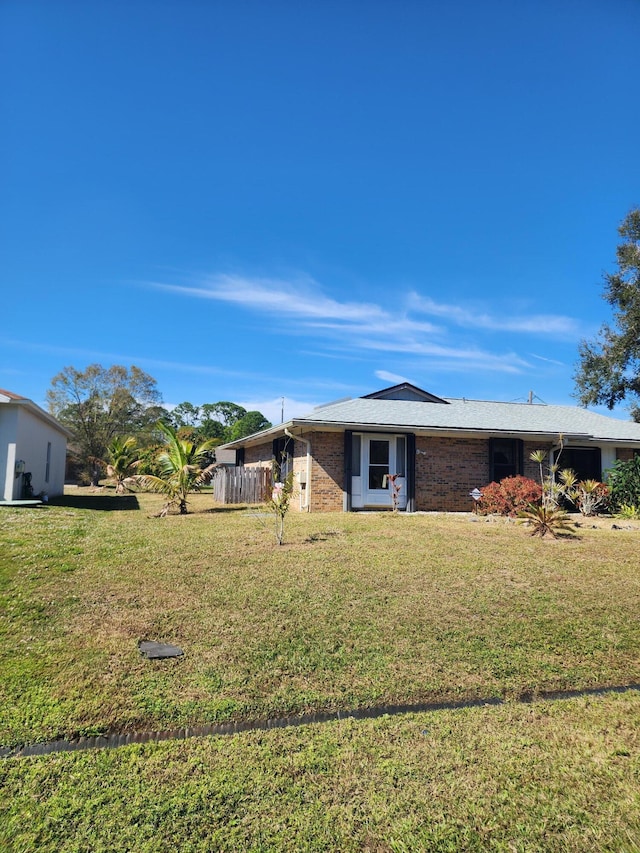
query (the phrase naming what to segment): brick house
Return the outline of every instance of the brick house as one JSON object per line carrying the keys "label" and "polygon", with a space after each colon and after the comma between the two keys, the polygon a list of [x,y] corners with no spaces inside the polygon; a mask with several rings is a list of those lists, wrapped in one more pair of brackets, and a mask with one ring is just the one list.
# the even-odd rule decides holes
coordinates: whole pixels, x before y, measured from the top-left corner
{"label": "brick house", "polygon": [[224,450],[235,450],[237,466],[271,466],[275,459],[282,467],[281,477],[293,469],[298,490],[292,506],[303,511],[348,511],[392,508],[389,475],[396,474],[399,487],[398,507],[409,512],[424,510],[468,511],[473,505],[472,490],[511,475],[521,474],[537,479],[539,467],[529,459],[532,450],[546,449],[550,463],[558,456],[562,439],[561,467],[572,468],[581,479],[592,478],[602,480],[617,459],[627,460],[640,451],[640,424],[614,419],[577,407],[524,403],[507,403],[439,398],[406,382],[356,399],[343,400],[318,407],[306,415],[225,445]]}

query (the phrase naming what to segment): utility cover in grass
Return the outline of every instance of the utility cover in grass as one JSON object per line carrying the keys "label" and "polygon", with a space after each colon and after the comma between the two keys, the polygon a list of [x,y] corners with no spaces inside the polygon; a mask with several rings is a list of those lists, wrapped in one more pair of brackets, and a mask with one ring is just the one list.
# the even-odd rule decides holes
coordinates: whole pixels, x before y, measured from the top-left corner
{"label": "utility cover in grass", "polygon": [[148,659],[161,659],[180,656],[184,654],[183,650],[177,646],[151,641],[144,640],[139,642],[138,646],[142,655]]}

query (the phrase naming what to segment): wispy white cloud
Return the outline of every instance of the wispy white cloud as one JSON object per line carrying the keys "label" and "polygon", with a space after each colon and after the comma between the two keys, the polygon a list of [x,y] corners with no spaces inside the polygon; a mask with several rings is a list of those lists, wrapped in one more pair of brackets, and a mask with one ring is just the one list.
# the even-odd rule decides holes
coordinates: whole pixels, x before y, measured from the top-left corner
{"label": "wispy white cloud", "polygon": [[[563,335],[574,334],[576,326],[575,321],[567,317],[548,315],[497,318],[487,313],[475,312],[465,307],[443,304],[415,293],[397,295],[388,302],[398,307],[393,309],[371,302],[344,301],[327,296],[316,281],[306,275],[290,280],[274,278],[255,278],[238,275],[215,275],[198,280],[194,285],[180,285],[149,282],[150,286],[185,296],[227,303],[257,313],[277,317],[279,333],[311,336],[324,341],[329,350],[353,353],[372,351],[406,354],[444,361],[462,369],[491,370],[506,373],[518,373],[531,366],[514,352],[494,352],[493,340],[487,349],[478,342],[461,341],[455,346],[451,326],[478,330]],[[444,321],[437,325],[415,316],[426,314]],[[295,317],[296,323],[286,321]]]}
{"label": "wispy white cloud", "polygon": [[391,382],[397,384],[409,381],[403,376],[384,370],[375,370],[375,376],[383,381],[387,382]]}
{"label": "wispy white cloud", "polygon": [[406,334],[410,333],[423,334],[444,333],[444,329],[427,322],[414,320],[401,314],[395,314],[375,303],[336,300],[325,295],[319,284],[312,279],[303,277],[292,281],[262,278],[255,279],[232,275],[219,275],[207,278],[196,286],[173,285],[156,282],[147,282],[148,286],[187,296],[220,301],[240,306],[258,313],[274,314],[279,317],[296,317],[308,328],[322,329],[344,332],[346,328],[353,333]]}
{"label": "wispy white cloud", "polygon": [[565,362],[538,355],[534,353],[528,354],[533,358],[543,362],[563,367],[567,366]]}
{"label": "wispy white cloud", "polygon": [[461,327],[498,331],[527,333],[537,335],[549,335],[574,338],[580,335],[579,325],[575,318],[552,314],[530,314],[518,316],[509,315],[495,316],[482,311],[474,311],[462,306],[439,303],[431,298],[413,292],[408,295],[408,308],[427,315],[437,317]]}
{"label": "wispy white cloud", "polygon": [[264,278],[250,278],[234,275],[216,275],[208,278],[197,286],[170,285],[154,282],[149,284],[162,289],[200,298],[217,300],[235,304],[255,311],[313,319],[336,320],[344,323],[382,321],[390,318],[389,314],[379,306],[371,303],[341,302],[324,295],[316,282],[308,278],[292,281]]}
{"label": "wispy white cloud", "polygon": [[497,354],[474,348],[460,349],[412,341],[401,343],[390,343],[385,341],[371,340],[362,340],[359,345],[377,351],[382,351],[445,359],[452,364],[458,363],[464,370],[485,369],[507,373],[518,373],[530,365],[514,352]]}

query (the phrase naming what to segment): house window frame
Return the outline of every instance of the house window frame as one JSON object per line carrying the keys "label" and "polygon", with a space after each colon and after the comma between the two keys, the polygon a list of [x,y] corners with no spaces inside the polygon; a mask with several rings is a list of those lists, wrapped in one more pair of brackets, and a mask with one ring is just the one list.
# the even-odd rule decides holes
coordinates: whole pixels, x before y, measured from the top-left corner
{"label": "house window frame", "polygon": [[273,456],[274,476],[278,481],[283,482],[293,469],[295,453],[295,444],[294,439],[286,435],[273,440],[272,452]]}
{"label": "house window frame", "polygon": [[[524,440],[517,438],[500,437],[496,436],[489,439],[489,478],[490,482],[499,482],[507,477],[523,475],[524,469]],[[496,453],[500,451],[501,444],[506,449],[507,444],[509,447],[509,455],[512,461],[505,463],[496,463]],[[510,471],[501,471],[497,477],[497,469],[509,467]]]}

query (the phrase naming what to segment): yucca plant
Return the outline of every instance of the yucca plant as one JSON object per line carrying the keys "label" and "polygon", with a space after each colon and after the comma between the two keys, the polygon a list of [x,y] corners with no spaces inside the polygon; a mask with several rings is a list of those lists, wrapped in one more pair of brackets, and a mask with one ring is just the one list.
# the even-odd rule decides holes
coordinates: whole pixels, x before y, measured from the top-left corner
{"label": "yucca plant", "polygon": [[161,452],[157,459],[158,475],[141,475],[135,479],[143,489],[167,495],[168,500],[160,515],[166,515],[171,507],[177,505],[181,515],[188,512],[188,496],[190,492],[199,491],[201,487],[211,481],[216,464],[209,463],[210,453],[218,442],[214,439],[209,439],[197,445],[193,442],[179,437],[175,429],[161,420],[157,426],[167,439],[166,449]]}
{"label": "yucca plant", "polygon": [[581,514],[585,516],[593,516],[607,507],[609,494],[607,485],[594,479],[587,479],[576,484],[575,492],[576,494],[576,503]]}
{"label": "yucca plant", "polygon": [[559,532],[573,532],[574,528],[566,511],[555,507],[544,505],[529,504],[527,508],[519,513],[519,521],[532,527],[530,532],[532,536],[538,536],[543,537],[548,534],[556,539]]}
{"label": "yucca plant", "polygon": [[[541,503],[548,508],[557,508],[560,502],[563,488],[561,484],[556,481],[556,477],[559,467],[557,461],[547,465],[547,473],[545,477],[544,466],[550,452],[540,449],[531,452],[529,459],[538,464],[539,468],[540,483],[542,490]],[[562,437],[560,437],[561,443],[562,449]]]}
{"label": "yucca plant", "polygon": [[107,449],[109,458],[106,464],[107,477],[116,483],[116,494],[124,494],[125,490],[133,483],[132,479],[139,460],[138,459],[139,454],[136,439],[132,437],[123,438],[116,435]]}

